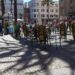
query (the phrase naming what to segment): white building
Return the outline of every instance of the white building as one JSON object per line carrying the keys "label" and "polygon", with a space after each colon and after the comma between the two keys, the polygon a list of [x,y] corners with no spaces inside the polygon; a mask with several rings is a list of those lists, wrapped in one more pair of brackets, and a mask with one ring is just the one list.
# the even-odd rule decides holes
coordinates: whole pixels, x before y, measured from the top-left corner
{"label": "white building", "polygon": [[[31,18],[33,22],[39,22],[41,23],[44,22],[47,23],[48,20],[49,18],[49,22],[50,20],[57,19],[59,18],[59,2],[58,1],[53,3],[53,4],[50,4],[49,9],[48,9],[48,6],[47,5],[44,5],[42,3],[43,0],[32,0],[29,2],[29,6],[30,6],[30,15],[31,15]],[[48,11],[49,10],[49,11]]]}
{"label": "white building", "polygon": [[[24,13],[24,9],[23,0],[17,0],[17,17],[19,18],[23,18]],[[5,0],[5,13],[11,12],[11,10],[14,18],[14,0],[12,0],[13,2],[12,3],[12,7],[11,4],[11,0]]]}

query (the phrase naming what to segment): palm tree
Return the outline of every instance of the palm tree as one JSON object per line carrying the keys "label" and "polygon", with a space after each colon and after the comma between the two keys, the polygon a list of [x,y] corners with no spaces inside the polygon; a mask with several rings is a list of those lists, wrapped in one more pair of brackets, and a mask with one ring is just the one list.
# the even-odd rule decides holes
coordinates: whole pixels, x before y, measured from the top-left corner
{"label": "palm tree", "polygon": [[53,4],[52,0],[43,0],[42,3],[42,5],[47,5],[47,6],[48,18],[47,22],[49,22],[49,10],[50,4]]}
{"label": "palm tree", "polygon": [[4,17],[5,9],[4,0],[1,0],[1,5],[2,17],[2,25],[4,25],[4,20],[3,15]]}
{"label": "palm tree", "polygon": [[14,0],[14,13],[15,23],[14,21],[15,25],[17,21],[17,0]]}

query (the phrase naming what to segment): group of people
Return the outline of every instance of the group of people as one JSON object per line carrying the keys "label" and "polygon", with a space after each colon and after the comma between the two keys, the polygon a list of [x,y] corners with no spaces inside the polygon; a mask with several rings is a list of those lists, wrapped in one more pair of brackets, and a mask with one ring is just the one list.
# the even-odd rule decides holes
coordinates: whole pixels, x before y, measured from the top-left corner
{"label": "group of people", "polygon": [[75,20],[74,19],[68,20],[70,19],[66,20],[63,20],[59,21],[58,26],[59,31],[60,33],[60,37],[65,36],[63,37],[67,38],[68,31],[68,29],[71,35],[72,35],[74,40],[75,40]]}
{"label": "group of people", "polygon": [[19,22],[15,23],[17,24],[9,23],[6,21],[3,26],[1,22],[0,25],[0,34],[3,35],[8,35],[9,34],[14,37],[18,39],[19,38],[22,31],[24,32],[24,35],[28,35],[26,33],[26,25],[22,23],[17,23]]}
{"label": "group of people", "polygon": [[9,34],[13,36],[18,39],[20,37],[26,37],[30,35],[30,34],[34,35],[35,39],[40,39],[38,40],[46,42],[48,39],[48,34],[52,34],[50,33],[52,32],[56,29],[55,28],[60,32],[60,36],[67,36],[67,29],[69,29],[73,36],[73,37],[75,41],[75,20],[70,20],[72,21],[66,20],[67,21],[64,20],[60,21],[54,21],[50,23],[47,25],[40,25],[36,24],[35,23],[34,28],[30,23],[29,28],[26,23],[17,23],[13,25],[13,24],[8,25],[10,24],[7,22],[3,25],[0,23],[0,32],[1,34],[5,34],[5,35]]}

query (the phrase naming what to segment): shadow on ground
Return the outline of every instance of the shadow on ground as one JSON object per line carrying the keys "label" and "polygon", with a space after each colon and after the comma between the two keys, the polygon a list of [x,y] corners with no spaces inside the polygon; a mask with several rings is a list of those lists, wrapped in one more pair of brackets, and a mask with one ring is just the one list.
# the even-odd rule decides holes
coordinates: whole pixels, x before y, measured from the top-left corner
{"label": "shadow on ground", "polygon": [[[75,65],[75,43],[71,41],[67,43],[69,44],[63,47],[57,46],[59,47],[51,46],[47,45],[46,48],[47,49],[43,49],[36,41],[33,42],[26,39],[21,39],[21,43],[22,43],[24,47],[17,50],[10,50],[7,52],[0,54],[0,58],[4,58],[9,57],[13,55],[22,51],[23,50],[24,54],[20,56],[17,55],[12,57],[22,57],[16,61],[18,62],[16,63],[15,64],[8,67],[3,71],[5,72],[11,70],[11,69],[16,67],[18,65],[22,64],[22,66],[18,68],[17,67],[17,71],[27,70],[25,69],[32,67],[39,65],[41,65],[38,67],[40,67],[39,71],[42,70],[45,72],[45,75],[51,75],[49,69],[49,67],[48,67],[54,60],[54,58],[57,58],[62,60],[69,64],[71,71],[71,75],[74,75]],[[33,62],[35,63],[30,62],[34,59],[37,60]],[[1,63],[9,63],[7,62],[0,62]],[[27,48],[27,50],[25,50],[23,49]],[[43,52],[47,53],[45,54],[41,52]],[[10,63],[12,62],[11,60]],[[14,60],[13,62],[15,62]],[[8,48],[7,49],[8,51]]]}

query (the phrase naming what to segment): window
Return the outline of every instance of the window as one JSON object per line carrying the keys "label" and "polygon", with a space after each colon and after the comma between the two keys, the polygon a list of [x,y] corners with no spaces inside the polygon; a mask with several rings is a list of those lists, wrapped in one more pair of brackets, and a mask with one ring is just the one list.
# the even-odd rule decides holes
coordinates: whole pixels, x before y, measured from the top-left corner
{"label": "window", "polygon": [[56,17],[58,17],[58,15],[53,15]]}
{"label": "window", "polygon": [[57,12],[58,12],[58,9],[54,10]]}
{"label": "window", "polygon": [[36,14],[34,14],[34,17],[36,17]]}
{"label": "window", "polygon": [[58,4],[55,4],[55,7],[58,7]]}
{"label": "window", "polygon": [[52,12],[53,12],[53,9],[49,10]]}
{"label": "window", "polygon": [[49,9],[47,9],[47,12],[49,12]]}
{"label": "window", "polygon": [[44,6],[44,4],[42,0],[41,2],[41,6]]}
{"label": "window", "polygon": [[41,17],[44,17],[46,15],[42,14],[41,13]]}
{"label": "window", "polygon": [[47,16],[48,17],[49,17],[48,13]]}
{"label": "window", "polygon": [[37,3],[37,6],[39,6],[39,3]]}
{"label": "window", "polygon": [[39,9],[37,9],[37,12],[39,12]]}
{"label": "window", "polygon": [[44,12],[46,10],[42,9],[41,8],[41,12]]}
{"label": "window", "polygon": [[36,9],[34,9],[34,12],[36,12]]}
{"label": "window", "polygon": [[50,15],[50,17],[53,17],[53,15]]}

